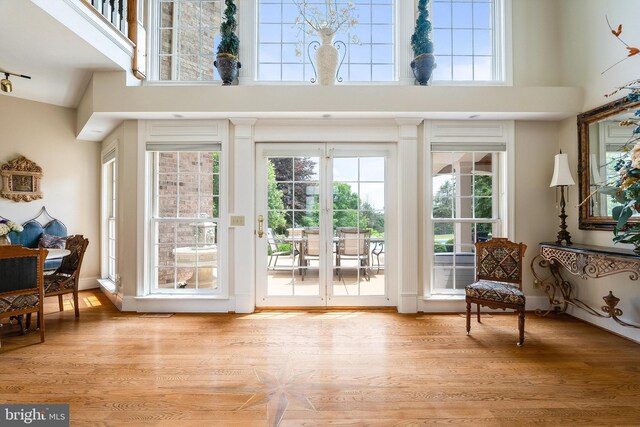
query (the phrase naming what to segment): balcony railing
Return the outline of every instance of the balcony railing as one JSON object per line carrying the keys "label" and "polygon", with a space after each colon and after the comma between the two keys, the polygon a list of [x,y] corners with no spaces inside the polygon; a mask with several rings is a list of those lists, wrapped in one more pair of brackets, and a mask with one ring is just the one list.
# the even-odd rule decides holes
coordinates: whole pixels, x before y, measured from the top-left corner
{"label": "balcony railing", "polygon": [[135,46],[132,61],[132,70],[135,76],[140,79],[144,79],[146,74],[145,67],[146,50],[145,41],[145,31],[142,21],[142,13],[140,9],[142,5],[142,0],[82,0],[90,9],[104,20],[108,22]]}
{"label": "balcony railing", "polygon": [[90,3],[93,8],[123,34],[128,37],[127,6],[128,0],[90,0]]}

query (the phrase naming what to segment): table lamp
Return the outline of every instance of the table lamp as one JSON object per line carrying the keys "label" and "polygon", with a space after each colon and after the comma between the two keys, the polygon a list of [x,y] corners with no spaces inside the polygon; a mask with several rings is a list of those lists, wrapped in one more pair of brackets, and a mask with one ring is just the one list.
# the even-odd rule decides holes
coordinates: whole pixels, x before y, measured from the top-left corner
{"label": "table lamp", "polygon": [[567,245],[572,245],[570,233],[567,231],[565,207],[566,205],[564,191],[565,186],[575,185],[569,166],[567,154],[563,154],[560,150],[560,154],[555,155],[554,170],[553,176],[549,187],[559,187],[561,195],[560,203],[561,213],[558,217],[561,219],[560,230],[558,233],[556,243],[561,245],[564,240]]}

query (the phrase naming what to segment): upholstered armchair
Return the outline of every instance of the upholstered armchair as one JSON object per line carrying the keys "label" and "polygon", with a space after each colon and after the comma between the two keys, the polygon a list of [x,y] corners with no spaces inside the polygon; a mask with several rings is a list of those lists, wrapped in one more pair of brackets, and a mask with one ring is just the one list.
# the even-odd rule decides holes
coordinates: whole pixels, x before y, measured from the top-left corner
{"label": "upholstered armchair", "polygon": [[477,304],[477,320],[480,324],[480,306],[486,306],[490,308],[507,309],[514,309],[518,314],[519,335],[518,346],[522,346],[524,342],[525,296],[522,290],[522,281],[523,259],[526,248],[525,244],[512,242],[505,238],[493,238],[487,241],[478,241],[475,245],[476,249],[477,265],[476,282],[465,287],[466,299],[466,329],[469,336],[470,330],[471,304]]}
{"label": "upholstered armchair", "polygon": [[44,276],[44,291],[45,297],[53,296],[57,295],[58,297],[60,311],[63,311],[63,295],[69,293],[73,293],[75,316],[79,318],[78,291],[78,283],[82,262],[89,240],[80,235],[69,236],[66,242],[66,249],[70,251],[70,254],[64,257],[60,266],[53,274]]}

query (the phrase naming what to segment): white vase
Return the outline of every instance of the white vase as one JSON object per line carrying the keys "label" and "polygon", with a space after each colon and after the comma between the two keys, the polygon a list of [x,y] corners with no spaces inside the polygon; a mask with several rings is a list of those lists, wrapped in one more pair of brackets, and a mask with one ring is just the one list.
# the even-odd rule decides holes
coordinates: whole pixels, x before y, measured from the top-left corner
{"label": "white vase", "polygon": [[2,235],[4,236],[0,236],[0,245],[11,245],[10,239],[9,239],[8,235]]}
{"label": "white vase", "polygon": [[330,85],[335,85],[337,68],[339,59],[339,54],[337,49],[333,44],[334,35],[335,33],[328,29],[322,29],[318,32],[321,39],[321,44],[316,51],[315,54],[316,65],[318,74],[318,83],[325,86]]}

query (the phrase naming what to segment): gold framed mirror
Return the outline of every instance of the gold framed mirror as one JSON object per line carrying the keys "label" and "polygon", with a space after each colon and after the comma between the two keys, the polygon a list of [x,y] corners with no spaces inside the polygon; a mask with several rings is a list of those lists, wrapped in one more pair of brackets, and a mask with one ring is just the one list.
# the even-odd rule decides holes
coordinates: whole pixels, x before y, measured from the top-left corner
{"label": "gold framed mirror", "polygon": [[[622,150],[632,137],[633,126],[619,126],[620,122],[631,117],[640,106],[640,102],[631,102],[625,97],[581,114],[577,116],[579,152],[578,174],[579,178],[579,199],[582,203],[579,207],[579,228],[589,230],[613,230],[616,223],[613,219],[610,209],[619,204],[610,196],[601,193],[596,190],[602,186],[613,181],[618,174],[613,167],[617,159],[623,158],[629,154]],[[632,217],[629,222],[640,222],[640,217]]]}

